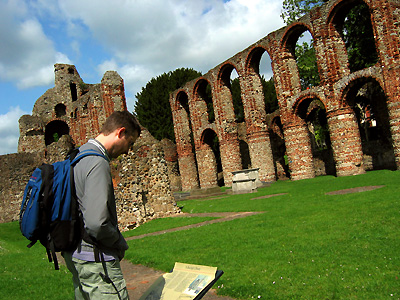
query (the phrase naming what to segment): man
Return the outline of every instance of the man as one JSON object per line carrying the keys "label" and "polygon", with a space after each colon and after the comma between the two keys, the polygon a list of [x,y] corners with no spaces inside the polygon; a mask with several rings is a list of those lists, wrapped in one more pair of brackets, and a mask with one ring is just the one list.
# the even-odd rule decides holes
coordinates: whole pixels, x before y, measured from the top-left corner
{"label": "man", "polygon": [[115,198],[109,163],[109,159],[116,158],[122,154],[127,154],[130,148],[139,136],[141,131],[140,126],[134,116],[125,110],[121,112],[115,112],[108,117],[99,134],[95,139],[91,139],[78,150],[82,151],[90,149],[103,154],[107,159],[100,156],[87,156],[80,160],[74,168],[75,187],[80,209],[82,213],[85,232],[83,240],[74,252],[63,253],[67,266],[72,273],[76,299],[129,299],[124,278],[121,271],[120,262],[128,246],[118,228]]}

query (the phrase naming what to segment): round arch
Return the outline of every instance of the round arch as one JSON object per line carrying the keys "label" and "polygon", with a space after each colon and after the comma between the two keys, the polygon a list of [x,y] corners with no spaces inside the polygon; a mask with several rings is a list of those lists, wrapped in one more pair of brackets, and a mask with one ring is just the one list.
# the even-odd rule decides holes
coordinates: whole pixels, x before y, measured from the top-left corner
{"label": "round arch", "polygon": [[59,138],[64,135],[68,135],[69,133],[69,127],[66,122],[59,120],[55,120],[50,122],[45,126],[45,145],[47,146],[54,142],[57,142]]}

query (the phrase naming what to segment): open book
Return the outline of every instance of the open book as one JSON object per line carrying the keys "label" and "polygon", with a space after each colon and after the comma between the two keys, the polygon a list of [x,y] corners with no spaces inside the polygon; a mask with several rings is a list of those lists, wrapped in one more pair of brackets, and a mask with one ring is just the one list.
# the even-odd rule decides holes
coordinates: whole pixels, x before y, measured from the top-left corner
{"label": "open book", "polygon": [[139,300],[195,300],[201,299],[219,278],[224,272],[213,267],[199,265],[187,264],[176,262],[172,272],[161,275],[143,295]]}

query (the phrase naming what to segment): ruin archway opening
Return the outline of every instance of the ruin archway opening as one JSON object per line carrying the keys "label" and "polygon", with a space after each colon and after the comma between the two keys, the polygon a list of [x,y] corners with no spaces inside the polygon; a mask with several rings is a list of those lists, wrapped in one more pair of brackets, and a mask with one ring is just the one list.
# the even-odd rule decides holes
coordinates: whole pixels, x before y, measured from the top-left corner
{"label": "ruin archway opening", "polygon": [[318,98],[310,98],[302,101],[299,107],[298,112],[299,116],[305,121],[308,131],[311,144],[315,173],[316,176],[325,175],[336,175],[335,163],[333,155],[325,106]]}
{"label": "ruin archway opening", "polygon": [[[190,113],[189,103],[188,96],[185,92],[182,91],[177,94],[176,99],[176,104],[178,105],[178,109],[184,111],[182,118],[183,118],[182,123],[182,124],[186,124],[184,129],[182,130],[187,131],[190,131],[185,135],[191,140],[186,142],[190,142],[191,148],[192,153],[195,153],[195,148],[193,132]],[[196,170],[198,170],[197,162],[198,161],[194,160],[196,166]],[[179,164],[178,166],[178,173],[179,171]]]}
{"label": "ruin archway opening", "polygon": [[55,111],[56,118],[59,118],[66,115],[66,106],[64,104],[60,103],[56,105],[54,109]]}
{"label": "ruin archway opening", "polygon": [[53,142],[57,142],[63,135],[68,135],[69,133],[69,126],[64,121],[56,120],[55,120],[48,123],[45,128],[45,145],[47,146],[53,143]]}
{"label": "ruin archway opening", "polygon": [[299,37],[296,43],[295,50],[295,55],[297,67],[299,71],[300,82],[302,90],[306,90],[314,86],[318,86],[320,83],[320,78],[318,68],[317,60],[315,50],[313,43],[313,38],[311,34],[308,30],[305,30]]}
{"label": "ruin archway opening", "polygon": [[299,24],[290,28],[285,39],[284,47],[286,51],[291,57],[287,57],[293,66],[295,65],[298,72],[300,88],[304,90],[320,85],[320,77],[318,67],[318,62],[316,57],[312,34],[305,25]]}
{"label": "ruin archway opening", "polygon": [[279,108],[275,87],[275,83],[272,70],[271,61],[270,57],[267,51],[263,48],[259,47],[259,48],[254,49],[249,57],[249,60],[247,68],[247,73],[253,75],[253,76],[257,74],[259,78],[262,87],[262,91],[259,92],[257,86],[254,86],[255,91],[255,95],[258,95],[258,97],[263,97],[264,105],[266,114],[272,113]]}
{"label": "ruin archway opening", "polygon": [[245,121],[244,108],[242,97],[242,94],[238,74],[235,68],[233,68],[230,73],[230,79],[229,86],[231,93],[232,97],[233,109],[234,107],[235,120],[237,123],[241,123]]}
{"label": "ruin archway opening", "polygon": [[271,143],[272,152],[274,160],[274,165],[276,178],[281,179],[290,179],[290,173],[287,155],[286,152],[286,148],[283,131],[283,127],[280,116],[275,116],[272,120],[269,127],[269,131]]}
{"label": "ruin archway opening", "polygon": [[224,181],[220,150],[219,141],[217,134],[212,130],[210,129],[206,129],[203,133],[202,138],[202,142],[203,144],[208,146],[209,149],[211,149],[211,157],[209,158],[209,162],[202,162],[206,164],[212,164],[208,166],[210,169],[215,170],[217,179],[218,186],[224,186]]}
{"label": "ruin archway opening", "polygon": [[207,80],[203,79],[197,83],[197,84],[195,88],[195,96],[200,100],[205,102],[207,108],[208,120],[209,123],[214,123],[215,121],[215,116],[213,103],[211,86]]}
{"label": "ruin archway opening", "polygon": [[73,102],[77,100],[78,99],[77,88],[76,84],[72,82],[70,83],[70,87],[71,97]]}
{"label": "ruin archway opening", "polygon": [[359,128],[363,152],[364,170],[374,170],[385,169],[396,170],[395,158],[390,128],[389,115],[387,104],[387,98],[383,90],[378,82],[371,78],[361,78],[352,82],[346,95],[346,101],[352,108],[355,114]]}
{"label": "ruin archway opening", "polygon": [[371,14],[368,5],[361,0],[354,1],[342,1],[340,5],[335,13],[334,24],[344,43],[347,51],[350,72],[354,72],[375,65],[378,61],[378,54],[376,48],[374,34],[371,19]]}

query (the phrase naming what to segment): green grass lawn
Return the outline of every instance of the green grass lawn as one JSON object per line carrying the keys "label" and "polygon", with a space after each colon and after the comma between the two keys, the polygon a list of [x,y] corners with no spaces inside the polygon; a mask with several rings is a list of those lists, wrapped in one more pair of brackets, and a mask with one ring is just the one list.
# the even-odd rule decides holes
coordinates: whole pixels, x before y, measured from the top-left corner
{"label": "green grass lawn", "polygon": [[[207,212],[259,211],[264,213],[230,221],[129,241],[130,248],[124,257],[135,263],[139,263],[168,272],[178,262],[215,266],[225,272],[216,285],[219,294],[241,299],[400,299],[400,293],[400,171],[374,171],[362,175],[338,178],[330,176],[298,181],[278,181],[265,188],[260,188],[257,193],[230,196],[218,199],[179,201],[178,205],[186,212],[194,213]],[[58,272],[49,264],[43,247],[35,246],[31,249],[26,248],[27,240],[23,238],[16,223],[0,224],[0,298],[9,299],[73,299],[72,284],[65,268]],[[129,236],[162,230],[204,220],[196,218],[191,219],[167,218],[152,221],[125,235]],[[368,185],[385,185],[385,187],[371,191],[341,195],[325,195],[326,192]],[[254,198],[274,194],[284,195],[261,199]]]}
{"label": "green grass lawn", "polygon": [[[252,194],[234,195],[224,199],[208,200],[191,200],[178,202],[185,212],[264,211],[265,213],[245,218],[198,228],[130,241],[131,250],[126,257],[135,263],[140,263],[166,271],[171,269],[175,261],[215,266],[226,272],[218,282],[220,294],[242,299],[262,298],[269,299],[400,299],[400,225],[400,172],[374,171],[363,175],[339,178],[328,176],[293,182],[279,181]],[[385,187],[371,191],[342,195],[326,195],[325,192],[369,185],[385,185]],[[284,195],[263,199],[251,200],[264,195],[284,193]]]}

